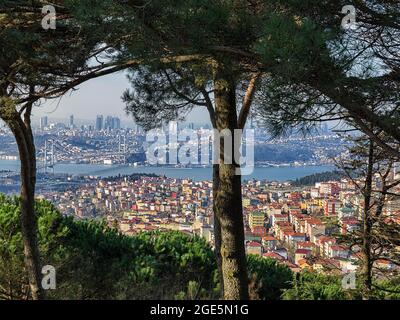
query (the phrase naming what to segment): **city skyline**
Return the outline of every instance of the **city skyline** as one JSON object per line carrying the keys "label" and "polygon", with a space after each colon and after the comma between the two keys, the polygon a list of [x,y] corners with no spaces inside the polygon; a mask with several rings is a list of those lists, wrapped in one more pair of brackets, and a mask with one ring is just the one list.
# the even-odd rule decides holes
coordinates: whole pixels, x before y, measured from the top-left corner
{"label": "city skyline", "polygon": [[[134,124],[132,116],[126,114],[125,110],[125,106],[121,98],[123,92],[130,87],[130,85],[125,73],[119,73],[114,75],[104,77],[92,80],[78,87],[76,91],[70,93],[59,99],[44,101],[42,105],[34,108],[32,118],[34,124],[39,125],[40,118],[47,116],[51,121],[69,121],[69,118],[72,114],[77,125],[81,122],[91,122],[95,125],[96,116],[99,115],[119,117],[123,126],[127,126],[129,123]],[[192,112],[187,117],[186,121],[197,123],[209,123],[210,121],[206,110],[199,108],[194,108]]]}

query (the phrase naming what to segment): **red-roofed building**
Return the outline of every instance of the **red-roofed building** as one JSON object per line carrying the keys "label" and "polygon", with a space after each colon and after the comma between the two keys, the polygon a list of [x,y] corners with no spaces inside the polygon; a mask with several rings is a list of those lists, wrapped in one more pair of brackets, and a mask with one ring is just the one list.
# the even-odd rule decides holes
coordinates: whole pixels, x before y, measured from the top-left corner
{"label": "red-roofed building", "polygon": [[285,214],[275,214],[271,215],[271,220],[270,218],[271,226],[275,226],[278,222],[284,222],[288,221],[288,216]]}
{"label": "red-roofed building", "polygon": [[298,242],[296,243],[296,247],[294,248],[299,249],[304,249],[313,251],[315,250],[315,246],[312,242],[308,241],[304,241],[306,242]]}
{"label": "red-roofed building", "polygon": [[265,227],[264,227],[257,226],[253,228],[252,231],[253,234],[260,237],[264,237],[266,235],[266,231]]}
{"label": "red-roofed building", "polygon": [[246,250],[247,254],[251,254],[260,255],[261,257],[262,253],[262,245],[259,243],[254,241],[250,241],[246,243]]}
{"label": "red-roofed building", "polygon": [[262,237],[262,244],[266,249],[271,250],[275,249],[277,245],[278,240],[274,237],[270,235],[269,235]]}
{"label": "red-roofed building", "polygon": [[389,270],[393,270],[397,268],[398,268],[395,264],[387,260],[383,259],[379,259],[374,262],[374,266],[379,269]]}
{"label": "red-roofed building", "polygon": [[329,196],[333,196],[339,194],[340,190],[340,187],[338,183],[336,182],[321,182],[323,183],[318,183],[315,185],[319,187],[319,193],[322,195]]}
{"label": "red-roofed building", "polygon": [[341,234],[344,235],[349,234],[347,233],[352,233],[359,229],[360,227],[360,221],[359,221],[355,218],[348,218],[350,219],[342,220],[341,223]]}
{"label": "red-roofed building", "polygon": [[314,262],[313,267],[314,270],[318,270],[323,271],[323,270],[332,271],[341,272],[341,265],[339,260],[331,259],[318,259],[318,260]]}
{"label": "red-roofed building", "polygon": [[289,233],[288,239],[288,243],[295,246],[297,242],[305,242],[306,240],[306,234],[302,233],[299,233],[295,232],[290,234]]}
{"label": "red-roofed building", "polygon": [[298,264],[299,260],[304,259],[311,257],[312,253],[311,250],[303,249],[297,249],[295,252],[295,264],[299,265]]}
{"label": "red-roofed building", "polygon": [[299,267],[303,270],[304,269],[312,269],[312,263],[311,263],[306,259],[300,259],[298,262]]}
{"label": "red-roofed building", "polygon": [[301,268],[299,266],[288,261],[284,261],[283,263],[288,266],[291,270],[291,271],[296,273],[301,271]]}
{"label": "red-roofed building", "polygon": [[327,199],[325,200],[324,201],[324,215],[328,216],[332,216],[337,215],[338,212],[341,206],[342,205],[340,201],[333,199]]}
{"label": "red-roofed building", "polygon": [[264,253],[262,256],[266,258],[271,258],[278,261],[284,261],[285,259],[284,257],[275,252],[266,252],[268,253]]}

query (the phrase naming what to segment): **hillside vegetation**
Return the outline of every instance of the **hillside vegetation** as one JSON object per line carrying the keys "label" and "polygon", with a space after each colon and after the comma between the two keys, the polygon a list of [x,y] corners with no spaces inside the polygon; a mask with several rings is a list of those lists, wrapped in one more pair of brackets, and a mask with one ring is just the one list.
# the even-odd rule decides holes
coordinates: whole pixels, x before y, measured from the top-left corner
{"label": "hillside vegetation", "polygon": [[[111,228],[104,221],[86,220],[77,220],[71,217],[64,217],[48,202],[38,201],[36,205],[39,227],[39,242],[42,265],[53,265],[56,270],[57,289],[47,291],[47,299],[216,299],[220,299],[220,286],[218,282],[216,259],[212,248],[200,237],[187,235],[180,232],[144,232],[132,237],[126,236]],[[294,275],[286,265],[279,264],[274,260],[253,255],[248,255],[248,264],[250,295],[251,299],[274,300],[282,299],[299,300],[322,300],[359,299],[358,290],[346,291],[342,289],[340,276],[328,275],[307,271]],[[24,268],[22,239],[19,218],[19,202],[17,198],[10,198],[0,194],[0,299],[30,299],[28,280]],[[382,299],[400,299],[400,284],[399,277],[392,280],[382,282],[378,285],[388,291],[380,291],[376,296]]]}

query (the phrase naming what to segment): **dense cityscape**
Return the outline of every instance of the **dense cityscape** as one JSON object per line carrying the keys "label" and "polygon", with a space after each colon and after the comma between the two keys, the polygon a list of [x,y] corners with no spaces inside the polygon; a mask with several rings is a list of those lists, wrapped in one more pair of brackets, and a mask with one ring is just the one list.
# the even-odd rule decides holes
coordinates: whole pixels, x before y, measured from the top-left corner
{"label": "dense cityscape", "polygon": [[[145,148],[149,145],[146,141],[146,134],[143,129],[136,125],[121,127],[121,120],[117,117],[98,115],[92,124],[84,124],[77,126],[74,121],[74,117],[72,114],[67,121],[61,122],[51,122],[47,116],[40,118],[40,123],[34,132],[37,145],[37,156],[41,166],[49,167],[57,163],[102,164],[146,164]],[[311,165],[319,165],[332,163],[332,158],[344,151],[345,140],[327,128],[327,124],[306,137],[300,134],[294,134],[289,137],[275,139],[271,139],[266,130],[249,124],[248,129],[255,129],[255,160],[257,164],[270,166]],[[18,153],[10,131],[5,125],[0,126],[0,159],[16,159]],[[199,135],[212,135],[210,124],[181,123],[177,125],[178,135],[186,129],[194,130]],[[167,125],[161,130],[167,133],[171,131],[171,127]]]}
{"label": "dense cityscape", "polygon": [[[351,248],[338,242],[339,236],[353,233],[360,227],[363,203],[362,197],[350,180],[343,179],[339,181],[321,182],[309,187],[295,187],[288,183],[283,183],[252,180],[243,184],[243,197],[246,249],[248,253],[272,258],[287,265],[295,272],[305,268],[338,273],[356,271],[358,263],[360,249],[356,247]],[[213,245],[214,239],[212,204],[213,198],[211,181],[196,182],[184,179],[180,180],[163,177],[136,176],[97,180],[71,191],[45,193],[40,197],[55,204],[63,213],[80,218],[88,218],[105,217],[111,226],[117,226],[123,234],[134,235],[140,231],[163,230],[175,230],[190,234],[198,234]],[[400,200],[389,203],[384,212],[388,223],[400,223]],[[399,271],[398,267],[385,259],[376,260],[376,267],[395,272]],[[399,192],[399,187],[392,192]]]}
{"label": "dense cityscape", "polygon": [[[78,129],[71,114],[68,123],[49,123],[47,116],[42,118],[36,132],[38,143],[38,159],[44,165],[38,176],[38,197],[52,203],[64,214],[80,219],[106,219],[110,226],[117,227],[123,234],[134,235],[141,231],[170,230],[199,235],[214,246],[212,181],[196,181],[183,177],[179,179],[151,174],[142,175],[136,174],[104,178],[92,175],[53,174],[52,169],[59,163],[80,164],[85,163],[94,164],[146,166],[146,139],[144,131],[139,127],[122,129],[120,118],[97,116],[95,125],[83,125]],[[273,181],[254,179],[247,180],[242,187],[243,198],[246,252],[274,259],[296,272],[306,268],[329,272],[344,273],[357,270],[360,248],[341,245],[339,237],[358,230],[362,216],[362,196],[351,180],[338,177],[337,181],[316,182],[314,186],[297,186],[291,181]],[[257,145],[261,148],[286,146],[293,150],[301,143],[307,144],[313,151],[311,158],[306,153],[289,156],[286,161],[258,161],[255,165],[285,166],[318,165],[332,163],[334,156],[338,156],[345,146],[345,141],[325,128],[310,138],[292,136],[284,141],[271,141],[264,130],[257,129]],[[3,188],[10,193],[18,192],[18,173],[4,172],[1,178]],[[8,131],[3,128],[1,138],[4,142],[0,151],[4,159],[12,159],[15,154]],[[400,223],[400,201],[394,201],[384,208],[389,222]],[[384,259],[376,261],[377,266],[397,273],[399,267]],[[198,131],[211,130],[208,125],[198,126]],[[391,179],[395,180],[400,175],[393,170]],[[195,125],[190,123],[181,127],[194,129]]]}

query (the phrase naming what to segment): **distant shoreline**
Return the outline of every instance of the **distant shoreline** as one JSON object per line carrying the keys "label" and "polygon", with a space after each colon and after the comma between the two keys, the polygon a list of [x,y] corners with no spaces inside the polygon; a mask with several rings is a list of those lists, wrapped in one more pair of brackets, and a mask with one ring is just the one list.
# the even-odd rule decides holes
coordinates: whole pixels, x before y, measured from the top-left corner
{"label": "distant shoreline", "polygon": [[[77,164],[57,164],[54,169],[54,173],[64,173],[74,175],[89,175],[103,177],[107,177],[120,175],[127,175],[137,173],[164,175],[171,178],[190,179],[197,181],[212,180],[212,172],[211,167],[183,168],[166,167],[144,166],[105,165]],[[314,174],[333,170],[336,168],[331,165],[307,165],[303,166],[260,167],[256,166],[253,173],[247,176],[243,176],[243,181],[253,179],[275,181],[288,181]],[[0,170],[10,170],[16,172],[20,169],[18,161],[0,160]],[[41,171],[39,163],[37,171]]]}

